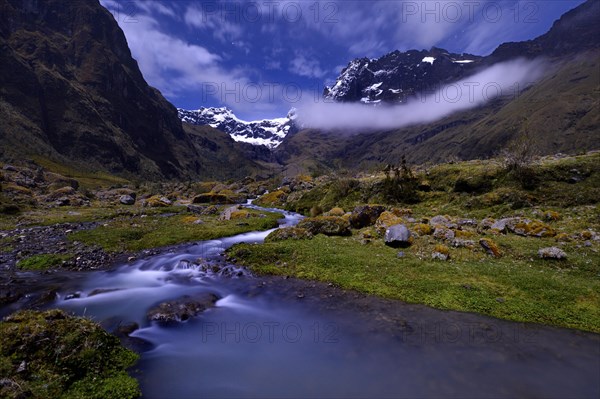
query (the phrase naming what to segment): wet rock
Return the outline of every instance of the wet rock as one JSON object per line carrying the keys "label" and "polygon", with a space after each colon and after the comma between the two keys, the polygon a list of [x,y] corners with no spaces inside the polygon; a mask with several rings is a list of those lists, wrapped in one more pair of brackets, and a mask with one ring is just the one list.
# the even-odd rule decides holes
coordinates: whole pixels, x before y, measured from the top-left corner
{"label": "wet rock", "polygon": [[265,238],[265,242],[273,242],[286,240],[291,239],[295,240],[306,239],[312,239],[312,234],[308,230],[304,228],[294,227],[286,227],[275,230],[271,233]]}
{"label": "wet rock", "polygon": [[120,336],[128,336],[135,331],[139,329],[139,324],[135,322],[127,322],[129,323],[120,324],[115,331],[115,335]]}
{"label": "wet rock", "polygon": [[95,289],[91,291],[88,295],[88,297],[91,297],[102,294],[107,293],[113,292],[121,290],[122,289],[116,288],[103,288],[99,289]]}
{"label": "wet rock", "polygon": [[161,303],[148,311],[147,316],[148,320],[166,323],[179,322],[185,321],[198,315],[208,309],[214,307],[219,297],[211,293],[203,293],[192,296],[187,295],[171,301]]}
{"label": "wet rock", "polygon": [[376,205],[365,205],[361,206],[357,206],[353,211],[350,216],[349,220],[352,227],[358,229],[370,226],[376,223],[376,222],[379,217],[386,209],[384,206]]}
{"label": "wet rock", "polygon": [[393,248],[403,248],[407,247],[411,245],[413,240],[410,232],[406,226],[402,224],[398,224],[400,225],[395,225],[386,230],[384,239],[385,245],[389,246]]}
{"label": "wet rock", "polygon": [[71,293],[66,295],[64,299],[67,300],[76,299],[81,297],[81,292],[74,292],[76,293]]}
{"label": "wet rock", "polygon": [[549,259],[560,260],[565,259],[567,258],[567,254],[561,249],[556,247],[550,247],[546,248],[543,248],[538,251],[538,256],[543,259]]}
{"label": "wet rock", "polygon": [[123,195],[119,198],[119,202],[124,205],[131,205],[135,204],[135,198],[130,195]]}

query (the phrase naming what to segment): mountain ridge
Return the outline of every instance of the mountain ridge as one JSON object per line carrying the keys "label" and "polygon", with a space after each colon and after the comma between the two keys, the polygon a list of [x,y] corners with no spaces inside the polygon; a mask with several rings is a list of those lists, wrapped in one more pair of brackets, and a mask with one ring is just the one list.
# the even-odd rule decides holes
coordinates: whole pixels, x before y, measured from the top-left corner
{"label": "mountain ridge", "polygon": [[183,122],[198,126],[207,125],[229,134],[236,142],[243,142],[255,145],[261,145],[272,149],[277,147],[288,134],[293,134],[299,130],[295,122],[296,118],[295,109],[292,108],[284,118],[267,119],[252,121],[245,121],[240,119],[229,109],[225,107],[202,107],[197,110],[187,110],[179,108],[178,113],[179,117]]}

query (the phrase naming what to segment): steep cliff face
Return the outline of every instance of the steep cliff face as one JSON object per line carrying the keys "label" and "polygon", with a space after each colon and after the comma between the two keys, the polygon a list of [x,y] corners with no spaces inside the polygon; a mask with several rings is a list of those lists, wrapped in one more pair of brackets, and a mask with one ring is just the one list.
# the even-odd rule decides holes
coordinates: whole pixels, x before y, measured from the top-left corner
{"label": "steep cliff face", "polygon": [[138,175],[148,178],[173,178],[201,173],[193,145],[183,129],[175,108],[157,91],[147,84],[130,52],[124,35],[112,15],[95,0],[0,0],[0,140],[2,144],[1,157],[36,156],[78,163],[84,167],[105,169],[113,172]]}

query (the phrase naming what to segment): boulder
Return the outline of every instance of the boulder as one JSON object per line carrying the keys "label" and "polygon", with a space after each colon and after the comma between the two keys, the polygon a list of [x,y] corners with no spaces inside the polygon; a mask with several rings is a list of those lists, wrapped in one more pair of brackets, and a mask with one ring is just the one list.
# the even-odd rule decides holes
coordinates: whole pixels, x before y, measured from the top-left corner
{"label": "boulder", "polygon": [[131,205],[135,204],[135,198],[130,195],[123,195],[119,198],[119,202],[124,205]]}
{"label": "boulder", "polygon": [[479,242],[481,246],[486,252],[487,253],[492,256],[498,258],[502,255],[499,248],[495,242],[487,238],[482,238]]}
{"label": "boulder", "polygon": [[226,221],[231,220],[233,215],[240,211],[241,207],[237,205],[233,206],[226,209],[220,214],[219,219],[220,220],[222,220]]}
{"label": "boulder", "polygon": [[441,215],[437,215],[437,216],[432,217],[429,222],[430,225],[435,227],[436,226],[450,227],[451,223],[450,219],[446,217]]}
{"label": "boulder", "polygon": [[286,240],[291,239],[295,240],[306,239],[312,239],[312,234],[307,229],[296,227],[284,227],[276,230],[272,232],[265,238],[265,242],[273,242]]}
{"label": "boulder", "polygon": [[164,323],[181,322],[196,316],[208,309],[214,307],[219,298],[217,295],[210,293],[202,293],[192,296],[187,295],[171,301],[164,302],[150,309],[147,313],[148,320],[152,321],[156,321]]}
{"label": "boulder", "polygon": [[329,216],[319,216],[321,217],[307,218],[304,219],[296,226],[308,230],[312,235],[323,234],[330,236],[344,236],[351,235],[350,224],[347,220],[341,217]]}
{"label": "boulder", "polygon": [[201,215],[203,214],[207,207],[203,206],[194,205],[190,204],[191,205],[187,205],[187,211],[194,214]]}
{"label": "boulder", "polygon": [[358,229],[374,225],[379,217],[386,209],[384,206],[376,205],[364,205],[355,207],[355,208],[350,216],[349,220],[352,227]]}
{"label": "boulder", "polygon": [[395,248],[403,248],[407,247],[411,245],[413,240],[410,232],[406,226],[402,224],[398,224],[391,227],[386,230],[384,240],[386,245]]}
{"label": "boulder", "polygon": [[443,227],[436,227],[433,233],[433,237],[436,239],[441,240],[445,240],[449,241],[454,239],[456,234],[453,230]]}
{"label": "boulder", "polygon": [[556,260],[562,260],[567,258],[567,254],[561,249],[556,247],[549,247],[547,248],[543,248],[538,251],[538,256],[543,259]]}
{"label": "boulder", "polygon": [[375,228],[382,234],[391,226],[403,223],[403,218],[396,216],[393,212],[385,211],[380,215],[375,224]]}
{"label": "boulder", "polygon": [[149,198],[144,202],[144,206],[155,207],[167,207],[171,205],[172,203],[168,198],[160,196],[153,196]]}

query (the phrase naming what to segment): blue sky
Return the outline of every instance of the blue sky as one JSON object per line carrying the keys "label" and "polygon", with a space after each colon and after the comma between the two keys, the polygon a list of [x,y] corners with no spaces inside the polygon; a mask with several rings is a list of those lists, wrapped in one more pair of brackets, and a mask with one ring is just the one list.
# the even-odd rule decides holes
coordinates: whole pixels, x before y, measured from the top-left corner
{"label": "blue sky", "polygon": [[355,1],[309,1],[249,0],[223,1],[100,0],[110,10],[125,33],[130,47],[147,81],[160,90],[176,107],[196,109],[202,106],[228,106],[242,119],[251,120],[284,116],[290,108],[302,101],[320,96],[325,86],[333,83],[341,70],[354,58],[365,57],[376,58],[395,50],[428,49],[435,45],[455,53],[490,54],[501,42],[528,40],[545,33],[563,13],[581,4],[584,0],[531,0]]}

